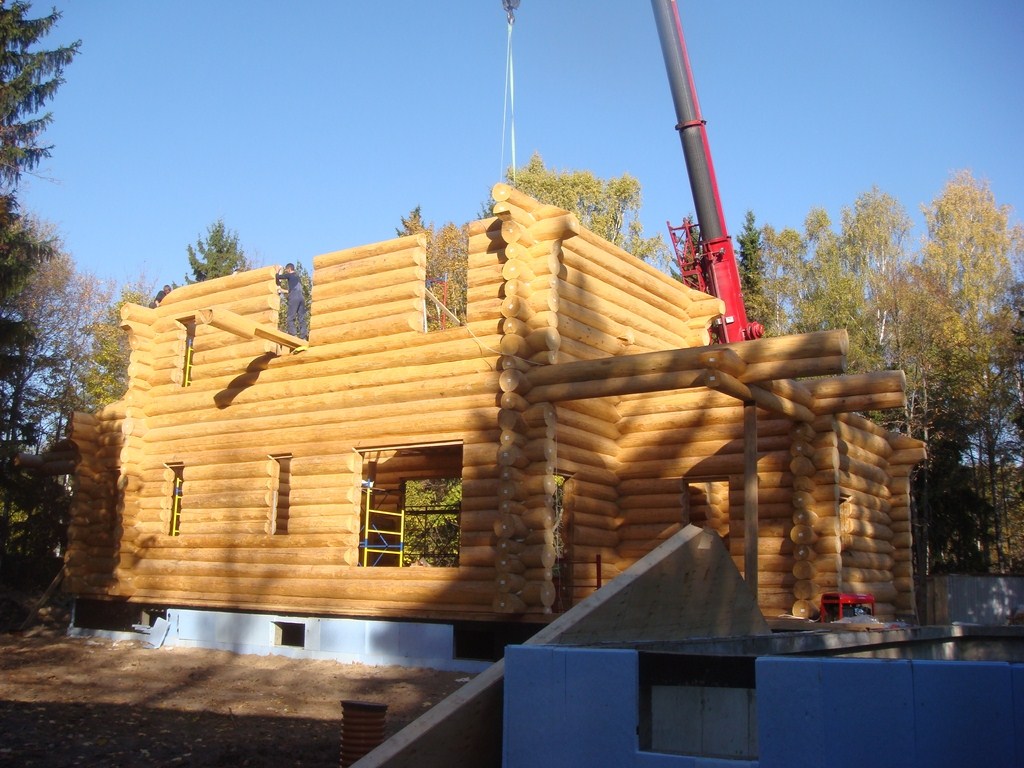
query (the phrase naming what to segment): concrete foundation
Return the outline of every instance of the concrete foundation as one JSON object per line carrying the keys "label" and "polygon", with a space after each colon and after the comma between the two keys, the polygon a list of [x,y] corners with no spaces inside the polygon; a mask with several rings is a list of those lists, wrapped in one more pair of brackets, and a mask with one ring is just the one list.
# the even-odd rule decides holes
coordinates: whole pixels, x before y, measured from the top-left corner
{"label": "concrete foundation", "polygon": [[314,659],[374,665],[395,665],[477,673],[490,666],[490,659],[461,658],[457,656],[456,627],[450,624],[389,621],[349,618],[321,618],[169,608],[152,617],[138,608],[139,622],[133,627],[124,621],[73,621],[68,633],[75,636],[100,636],[115,640],[130,639],[146,641],[156,645],[218,649],[240,654],[279,655],[297,659]]}

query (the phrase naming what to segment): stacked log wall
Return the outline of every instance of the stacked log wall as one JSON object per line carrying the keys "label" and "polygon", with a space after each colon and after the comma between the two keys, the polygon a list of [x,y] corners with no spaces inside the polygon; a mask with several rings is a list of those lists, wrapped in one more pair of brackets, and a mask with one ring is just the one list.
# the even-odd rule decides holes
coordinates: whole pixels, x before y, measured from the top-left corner
{"label": "stacked log wall", "polygon": [[854,414],[844,414],[834,420],[839,458],[840,490],[842,497],[840,528],[842,561],[841,582],[843,591],[872,593],[876,600],[876,613],[882,617],[894,618],[896,590],[893,577],[893,538],[890,496],[891,476],[888,461],[893,451],[884,429],[867,419]]}
{"label": "stacked log wall", "polygon": [[[134,548],[133,557],[118,564],[115,594],[137,600],[246,608],[391,613],[430,609],[453,612],[473,605],[489,610],[494,581],[494,547],[487,568],[414,569],[419,575],[358,567],[360,459],[354,450],[366,445],[465,441],[467,500],[481,497],[480,484],[495,490],[480,471],[498,443],[495,355],[488,347],[498,347],[497,302],[471,309],[472,327],[427,334],[415,329],[404,307],[392,316],[380,315],[381,288],[422,300],[425,257],[421,236],[327,254],[314,260],[314,300],[309,351],[291,356],[275,342],[247,339],[200,322],[196,323],[191,383],[183,386],[186,323],[214,306],[276,329],[278,305],[273,269],[257,270],[175,290],[157,309],[133,307],[126,311],[134,357],[129,395],[138,445],[108,454],[114,466],[139,478],[133,498],[139,510],[127,519],[123,539]],[[280,482],[274,480],[273,455],[290,457],[286,534],[269,534],[269,512]],[[496,254],[485,245],[469,275],[470,285],[497,293]],[[183,465],[180,535],[169,535],[175,464]],[[375,338],[365,337],[370,323],[378,330]],[[329,323],[318,313],[326,305]]]}
{"label": "stacked log wall", "polygon": [[838,459],[832,417],[820,417],[812,423],[802,422],[794,424],[791,429],[791,452],[790,469],[792,488],[791,511],[793,526],[789,534],[793,545],[791,605],[788,613],[803,618],[812,618],[817,615],[821,593],[837,590],[841,577],[839,510]]}
{"label": "stacked log wall", "polygon": [[911,496],[911,475],[915,467],[926,458],[925,444],[920,440],[896,433],[890,433],[886,434],[893,452],[889,456],[889,467],[891,476],[890,491],[890,516],[893,535],[892,544],[893,574],[896,591],[894,607],[898,615],[915,615],[917,610],[913,568],[913,546]]}
{"label": "stacked log wall", "polygon": [[572,516],[570,558],[594,563],[593,581],[597,581],[597,556],[601,556],[602,570],[619,571],[622,518],[617,509],[618,433],[614,403],[605,397],[552,405],[552,400],[531,396],[527,373],[532,367],[707,343],[709,323],[721,312],[721,303],[691,290],[580,226],[574,215],[540,203],[501,183],[493,189],[495,217],[501,222],[503,291],[501,352],[502,432],[498,458],[502,476],[500,490],[503,519],[498,523],[499,547],[524,548],[533,561],[522,566],[516,553],[502,559],[523,572],[520,579],[499,572],[497,610],[517,610],[536,607],[530,596],[540,598],[543,610],[551,610],[552,562],[563,556],[553,501],[558,473],[572,478],[565,496]]}
{"label": "stacked log wall", "polygon": [[[620,404],[619,494],[623,520],[620,530],[619,567],[626,568],[689,522],[714,530],[725,540],[738,567],[742,570],[745,550],[744,509],[744,407],[732,397],[710,390],[625,396]],[[759,605],[768,613],[787,613],[793,605],[793,551],[792,528],[791,421],[758,409],[759,539]]]}
{"label": "stacked log wall", "polygon": [[618,550],[623,519],[618,491],[618,444],[621,434],[618,428],[619,414],[615,402],[609,398],[567,402],[557,406],[557,429],[554,446],[559,474],[566,478],[562,496],[562,519],[557,522],[561,536],[560,566],[569,586],[565,596],[575,602],[588,596],[596,588],[621,572]]}
{"label": "stacked log wall", "polygon": [[110,470],[99,458],[99,447],[104,437],[101,433],[102,414],[74,413],[72,419],[69,437],[76,446],[79,454],[73,485],[67,550],[65,554],[65,588],[78,594],[105,594],[109,576],[113,572],[118,546],[116,539],[116,483]]}

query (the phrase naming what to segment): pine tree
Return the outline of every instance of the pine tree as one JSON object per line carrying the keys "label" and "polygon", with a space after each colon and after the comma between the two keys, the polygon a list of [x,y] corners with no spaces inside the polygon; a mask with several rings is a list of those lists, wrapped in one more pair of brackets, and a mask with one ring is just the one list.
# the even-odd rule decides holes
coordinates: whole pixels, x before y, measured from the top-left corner
{"label": "pine tree", "polygon": [[432,225],[427,225],[423,220],[421,206],[419,204],[411,210],[408,216],[399,218],[402,226],[396,229],[396,236],[401,237],[427,231],[432,229]]}
{"label": "pine tree", "polygon": [[197,239],[195,247],[187,246],[188,259],[192,272],[192,277],[185,277],[189,284],[227,275],[252,268],[251,263],[241,248],[238,233],[228,229],[221,218],[214,223],[208,226],[205,239]]}
{"label": "pine tree", "polygon": [[64,81],[61,73],[79,51],[80,41],[48,51],[30,51],[55,25],[62,15],[54,10],[50,15],[37,19],[25,18],[31,6],[25,2],[14,2],[9,5],[0,2],[0,298],[7,298],[25,278],[33,266],[53,253],[51,244],[33,237],[32,229],[21,223],[15,194],[22,173],[32,171],[45,158],[49,157],[52,147],[42,143],[42,135],[52,120],[52,113],[38,114]]}
{"label": "pine tree", "polygon": [[738,260],[738,265],[741,281],[741,287],[748,304],[758,302],[763,293],[763,276],[764,272],[762,254],[761,231],[756,225],[753,211],[747,210],[742,230],[736,239],[739,247]]}

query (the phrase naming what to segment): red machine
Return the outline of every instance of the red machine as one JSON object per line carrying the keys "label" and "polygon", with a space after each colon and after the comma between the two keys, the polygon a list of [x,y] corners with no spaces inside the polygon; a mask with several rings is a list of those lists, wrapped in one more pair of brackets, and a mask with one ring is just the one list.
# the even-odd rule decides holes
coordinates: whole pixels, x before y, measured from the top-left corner
{"label": "red machine", "polygon": [[845,593],[832,592],[821,594],[819,622],[834,622],[846,618],[873,617],[875,612],[875,599],[873,595],[865,593]]}
{"label": "red machine", "polygon": [[705,122],[701,115],[675,0],[651,0],[675,108],[683,151],[696,210],[699,237],[692,222],[688,220],[679,227],[668,226],[682,280],[693,288],[720,298],[725,304],[725,314],[714,331],[717,341],[723,343],[760,338],[764,331],[760,323],[748,321],[742,295],[740,279],[732,241],[728,234],[707,138]]}

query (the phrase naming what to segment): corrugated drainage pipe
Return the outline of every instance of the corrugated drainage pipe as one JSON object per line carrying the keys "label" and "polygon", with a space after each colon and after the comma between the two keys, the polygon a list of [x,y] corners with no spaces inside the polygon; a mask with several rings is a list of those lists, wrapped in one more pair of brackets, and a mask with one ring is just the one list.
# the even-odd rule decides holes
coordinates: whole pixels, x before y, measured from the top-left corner
{"label": "corrugated drainage pipe", "polygon": [[341,700],[343,715],[341,745],[341,768],[347,768],[384,741],[387,705],[373,702]]}

